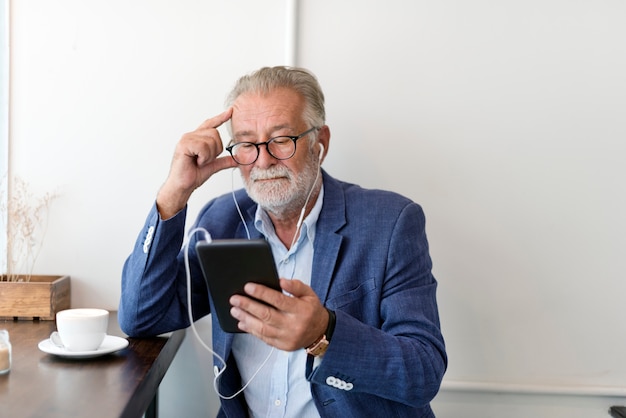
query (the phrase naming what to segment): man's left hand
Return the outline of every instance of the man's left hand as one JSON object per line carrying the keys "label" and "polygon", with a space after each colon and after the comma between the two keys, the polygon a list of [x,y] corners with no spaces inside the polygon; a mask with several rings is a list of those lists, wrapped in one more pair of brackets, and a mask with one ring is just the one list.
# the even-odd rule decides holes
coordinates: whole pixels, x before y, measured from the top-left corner
{"label": "man's left hand", "polygon": [[[232,316],[239,321],[239,329],[255,336],[272,346],[285,351],[292,351],[310,346],[324,333],[328,325],[329,315],[312,288],[298,280],[280,279],[280,286],[287,294],[282,293],[259,284],[247,283],[244,288],[245,293],[250,297],[235,295],[230,298]],[[253,298],[263,301],[269,305],[255,301]]]}

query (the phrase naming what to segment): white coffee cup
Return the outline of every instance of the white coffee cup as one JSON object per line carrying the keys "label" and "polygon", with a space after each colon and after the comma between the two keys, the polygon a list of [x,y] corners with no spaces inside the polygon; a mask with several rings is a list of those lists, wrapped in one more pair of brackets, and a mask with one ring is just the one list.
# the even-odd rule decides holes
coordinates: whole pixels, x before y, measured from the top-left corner
{"label": "white coffee cup", "polygon": [[54,344],[59,338],[61,343],[68,351],[80,352],[78,351],[93,351],[98,349],[102,343],[106,335],[108,324],[109,312],[103,309],[83,308],[78,309],[70,309],[61,311],[56,314],[56,320],[57,332],[50,336]]}

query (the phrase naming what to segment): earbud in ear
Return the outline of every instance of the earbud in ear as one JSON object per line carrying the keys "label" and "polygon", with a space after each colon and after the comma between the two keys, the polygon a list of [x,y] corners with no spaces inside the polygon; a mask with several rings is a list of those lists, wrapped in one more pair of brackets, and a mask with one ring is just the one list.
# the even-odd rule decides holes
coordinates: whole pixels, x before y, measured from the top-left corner
{"label": "earbud in ear", "polygon": [[322,157],[323,159],[324,154],[324,150],[325,150],[324,146],[320,143],[319,145],[320,147],[319,160],[321,161]]}

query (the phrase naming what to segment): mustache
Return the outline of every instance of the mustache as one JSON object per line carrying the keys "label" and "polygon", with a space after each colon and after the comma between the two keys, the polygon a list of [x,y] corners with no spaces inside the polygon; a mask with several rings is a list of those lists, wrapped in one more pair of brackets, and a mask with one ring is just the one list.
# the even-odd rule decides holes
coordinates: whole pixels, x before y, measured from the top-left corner
{"label": "mustache", "polygon": [[265,180],[283,177],[285,177],[288,179],[292,179],[289,171],[286,167],[282,166],[273,166],[266,169],[261,169],[255,166],[250,172],[250,180],[254,181],[259,180]]}

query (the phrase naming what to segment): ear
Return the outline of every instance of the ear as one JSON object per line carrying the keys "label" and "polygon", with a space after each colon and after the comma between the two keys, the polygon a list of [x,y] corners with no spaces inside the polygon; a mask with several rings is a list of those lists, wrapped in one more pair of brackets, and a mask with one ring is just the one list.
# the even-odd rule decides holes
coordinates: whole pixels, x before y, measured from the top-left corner
{"label": "ear", "polygon": [[325,158],[328,153],[330,140],[330,131],[329,126],[325,125],[320,128],[318,135],[318,140],[321,147],[320,148],[319,160],[321,164]]}

